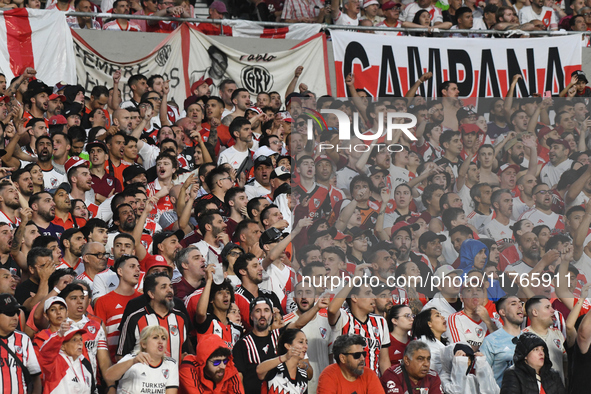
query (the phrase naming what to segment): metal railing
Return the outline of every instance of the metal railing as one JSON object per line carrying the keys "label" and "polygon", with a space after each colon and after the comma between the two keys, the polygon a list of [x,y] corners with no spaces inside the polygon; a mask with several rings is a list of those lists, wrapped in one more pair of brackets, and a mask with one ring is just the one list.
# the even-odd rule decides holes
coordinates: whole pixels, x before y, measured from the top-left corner
{"label": "metal railing", "polygon": [[[140,15],[125,15],[124,18],[119,14],[84,12],[74,12],[66,13],[67,16],[78,17],[89,17],[109,19],[114,18],[137,20],[172,21],[181,22],[218,24],[225,26],[231,26],[232,19],[225,19],[187,18],[181,18],[166,16]],[[442,29],[435,32],[446,35],[458,33],[475,34],[492,34],[510,37],[518,35],[545,36],[578,35],[582,34],[589,35],[591,31],[582,32],[558,30],[560,31],[549,31],[495,30],[476,30],[458,29],[450,30]],[[320,24],[321,30],[326,31],[330,29],[335,30],[378,31],[396,32],[417,33],[433,33],[433,28],[398,28],[367,26],[350,26],[332,25],[324,23]],[[264,27],[268,27],[272,28],[293,26],[293,23],[277,22],[249,21]]]}

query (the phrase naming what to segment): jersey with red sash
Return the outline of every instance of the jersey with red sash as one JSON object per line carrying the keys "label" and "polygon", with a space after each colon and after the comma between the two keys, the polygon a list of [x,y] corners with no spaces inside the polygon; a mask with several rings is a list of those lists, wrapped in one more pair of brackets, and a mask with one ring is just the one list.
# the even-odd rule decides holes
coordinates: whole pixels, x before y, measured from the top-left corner
{"label": "jersey with red sash", "polygon": [[328,188],[326,186],[314,183],[312,189],[308,191],[300,184],[296,185],[293,189],[292,193],[295,197],[298,204],[303,204],[307,198],[308,217],[315,219],[320,218],[328,217],[332,211],[332,207]]}

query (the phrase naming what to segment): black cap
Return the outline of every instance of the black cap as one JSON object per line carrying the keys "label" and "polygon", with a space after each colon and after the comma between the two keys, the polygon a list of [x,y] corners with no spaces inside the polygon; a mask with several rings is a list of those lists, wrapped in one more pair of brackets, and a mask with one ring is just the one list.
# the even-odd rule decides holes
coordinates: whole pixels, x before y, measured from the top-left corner
{"label": "black cap", "polygon": [[61,189],[65,190],[68,194],[70,194],[72,189],[70,184],[66,182],[62,182],[55,190],[56,194],[57,192],[57,191]]}
{"label": "black cap", "polygon": [[369,168],[370,174],[371,176],[381,173],[385,176],[389,175],[389,171],[385,169],[380,168],[376,166],[370,166]]}
{"label": "black cap", "polygon": [[266,165],[270,167],[273,167],[273,162],[270,156],[261,155],[255,159],[254,167],[255,169],[259,166],[262,165]]}
{"label": "black cap", "polygon": [[181,230],[177,230],[176,232],[172,231],[163,231],[155,233],[152,238],[153,239],[152,248],[153,255],[158,254],[158,248],[159,244],[163,242],[166,239],[172,236],[176,236],[179,242],[184,239],[185,233]]}
{"label": "black cap", "polygon": [[462,107],[464,108],[460,108],[457,110],[456,117],[458,121],[468,118],[476,114],[474,113],[473,110],[468,107]]}
{"label": "black cap", "polygon": [[308,232],[308,236],[309,242],[313,243],[319,238],[324,236],[328,234],[330,234],[332,239],[334,239],[337,234],[338,230],[334,227],[330,227],[326,230],[324,230],[312,232]]}
{"label": "black cap", "polygon": [[368,236],[372,234],[372,231],[368,229],[364,230],[358,227],[353,227],[351,228],[346,230],[345,234],[351,236],[353,240],[363,235],[367,235]]}
{"label": "black cap", "polygon": [[443,242],[448,238],[444,235],[440,234],[436,234],[435,232],[431,231],[427,231],[421,235],[419,239],[418,245],[424,245],[428,243],[437,239],[438,239],[442,242]]}
{"label": "black cap", "polygon": [[64,110],[63,114],[66,119],[70,116],[72,116],[76,115],[81,117],[81,113],[82,109],[83,109],[82,104],[76,102],[69,104],[66,106],[64,106]]}
{"label": "black cap", "polygon": [[270,179],[278,178],[282,180],[287,180],[291,178],[291,173],[286,167],[282,166],[281,166],[274,169],[270,176]]}
{"label": "black cap", "polygon": [[267,304],[270,308],[272,313],[273,311],[273,306],[272,302],[269,298],[260,296],[255,298],[250,302],[249,309],[249,314],[253,312],[252,311],[256,306],[257,305],[263,303]]}
{"label": "black cap", "polygon": [[53,93],[53,89],[46,84],[42,81],[38,79],[37,79],[30,82],[29,81],[28,87],[26,93],[29,98],[31,98],[39,94],[44,92],[48,94],[49,95]]}
{"label": "black cap", "polygon": [[106,145],[103,141],[97,140],[94,141],[86,144],[86,152],[90,152],[90,150],[94,147],[98,147],[104,150],[105,153],[108,153],[108,150]]}
{"label": "black cap", "polygon": [[5,293],[4,294],[0,294],[0,314],[7,314],[5,313],[11,314],[19,311],[20,306],[18,302],[15,297],[9,294]]}
{"label": "black cap", "polygon": [[283,233],[278,229],[274,227],[270,227],[270,228],[264,231],[261,235],[259,241],[260,246],[261,246],[279,241],[282,238],[288,235],[288,233]]}
{"label": "black cap", "polygon": [[124,179],[124,182],[127,182],[139,175],[144,174],[146,174],[146,171],[142,166],[134,164],[124,169],[122,174]]}

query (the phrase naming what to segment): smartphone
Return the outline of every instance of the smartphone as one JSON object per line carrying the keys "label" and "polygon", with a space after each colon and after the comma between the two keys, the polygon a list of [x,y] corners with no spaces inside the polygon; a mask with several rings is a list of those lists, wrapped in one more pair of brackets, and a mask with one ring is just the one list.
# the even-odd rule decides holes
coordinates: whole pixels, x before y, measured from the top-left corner
{"label": "smartphone", "polygon": [[545,91],[543,95],[544,98],[551,97],[552,97],[551,91]]}

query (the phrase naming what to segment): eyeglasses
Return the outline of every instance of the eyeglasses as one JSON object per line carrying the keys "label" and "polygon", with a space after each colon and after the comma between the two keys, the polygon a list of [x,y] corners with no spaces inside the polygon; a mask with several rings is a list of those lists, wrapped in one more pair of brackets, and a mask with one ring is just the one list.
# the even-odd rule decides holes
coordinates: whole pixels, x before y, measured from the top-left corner
{"label": "eyeglasses", "polygon": [[233,257],[237,257],[242,255],[242,253],[240,252],[235,251],[231,251],[230,253],[229,251],[229,255]]}
{"label": "eyeglasses", "polygon": [[408,319],[414,319],[415,317],[415,315],[413,314],[408,313],[403,315],[402,316]]}
{"label": "eyeglasses", "polygon": [[545,195],[547,194],[551,194],[551,190],[541,190],[535,193],[538,194]]}
{"label": "eyeglasses", "polygon": [[229,361],[229,358],[225,358],[227,359],[219,360],[211,360],[211,362],[215,367],[219,366],[223,361],[224,365],[227,365]]}
{"label": "eyeglasses", "polygon": [[350,355],[355,359],[360,359],[358,358],[363,357],[365,358],[367,353],[365,352],[367,351],[360,351],[362,352],[346,353],[342,353],[346,355]]}
{"label": "eyeglasses", "polygon": [[162,100],[162,98],[158,97],[150,97],[147,99],[156,101],[158,102],[161,102]]}
{"label": "eyeglasses", "polygon": [[219,179],[221,181],[226,180],[230,180],[231,182],[232,178],[230,177],[227,177]]}
{"label": "eyeglasses", "polygon": [[99,259],[102,259],[106,257],[106,253],[88,253],[88,255],[94,256]]}

